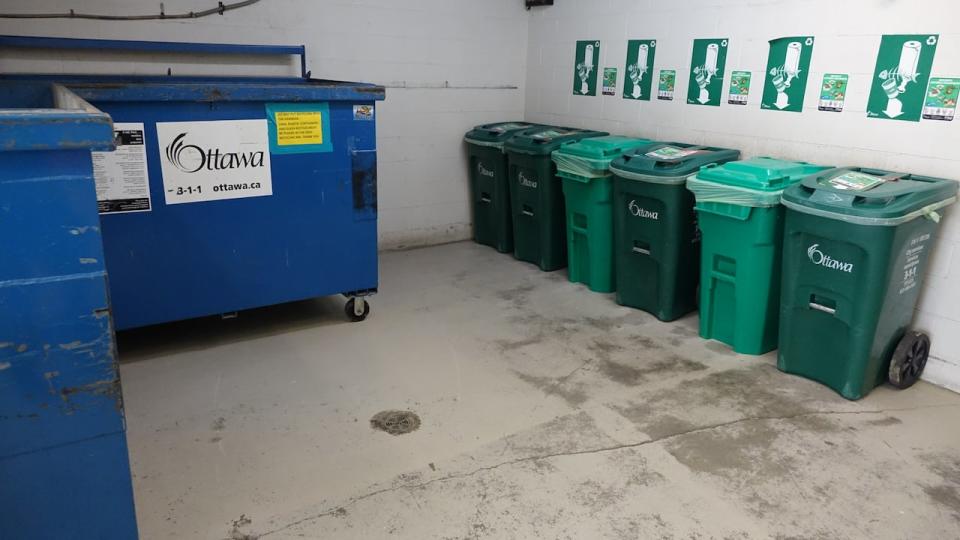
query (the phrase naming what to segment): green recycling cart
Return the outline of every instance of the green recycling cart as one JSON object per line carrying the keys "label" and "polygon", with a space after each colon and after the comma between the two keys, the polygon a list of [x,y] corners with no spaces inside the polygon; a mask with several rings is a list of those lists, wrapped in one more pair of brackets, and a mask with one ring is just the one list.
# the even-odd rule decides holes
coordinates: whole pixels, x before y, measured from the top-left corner
{"label": "green recycling cart", "polygon": [[566,210],[566,230],[569,280],[586,284],[592,290],[598,292],[612,292],[614,288],[613,225],[612,205],[613,181],[609,168],[611,161],[637,146],[648,146],[653,141],[619,136],[602,136],[583,140],[562,147],[551,154],[557,168],[557,175],[562,181]]}
{"label": "green recycling cart", "polygon": [[491,246],[504,253],[513,252],[513,238],[509,186],[507,179],[507,160],[503,148],[504,142],[518,132],[535,127],[535,124],[523,122],[502,122],[478,126],[466,134],[464,139],[468,146],[468,156],[471,203],[473,208],[473,228],[474,240],[478,243]]}
{"label": "green recycling cart", "polygon": [[958,187],[955,181],[862,168],[832,169],[807,178],[784,192],[782,200],[787,209],[784,246],[784,266],[778,367],[785,372],[796,374],[824,383],[849,399],[859,399],[885,380],[902,389],[914,384],[925,366],[930,343],[928,336],[909,330],[938,225],[940,209],[955,202]]}
{"label": "green recycling cart", "polygon": [[556,175],[556,167],[551,158],[551,153],[563,146],[591,137],[604,136],[608,133],[574,128],[541,126],[520,132],[506,142],[504,147],[508,160],[508,180],[510,185],[511,209],[514,237],[514,255],[517,259],[537,264],[544,272],[562,268],[567,265],[564,199],[560,182]]}
{"label": "green recycling cart", "polygon": [[725,163],[739,158],[740,151],[678,143],[653,143],[629,152],[613,162],[610,167],[614,175],[614,227],[616,270],[616,299],[619,304],[644,310],[664,321],[672,321],[696,309],[696,297],[700,271],[700,238],[694,206],[694,196],[685,186],[687,177],[705,165]]}
{"label": "green recycling cart", "polygon": [[700,310],[700,336],[729,344],[738,353],[763,354],[777,348],[784,210],[780,203],[781,191],[804,178],[828,168],[811,164],[761,157],[714,166],[707,166],[688,179],[687,186],[695,195],[700,228],[702,232]]}

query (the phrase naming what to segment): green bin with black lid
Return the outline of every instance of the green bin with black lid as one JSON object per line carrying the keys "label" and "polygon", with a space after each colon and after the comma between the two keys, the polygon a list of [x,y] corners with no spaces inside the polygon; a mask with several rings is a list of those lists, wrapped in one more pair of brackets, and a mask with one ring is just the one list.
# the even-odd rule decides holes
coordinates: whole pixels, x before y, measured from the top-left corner
{"label": "green bin with black lid", "polygon": [[958,186],[956,181],[864,168],[837,168],[810,177],[783,192],[782,201],[787,210],[785,230],[783,284],[778,365],[779,369],[824,383],[848,399],[859,399],[888,379],[897,388],[910,387],[923,372],[930,346],[929,336],[909,329],[944,207],[956,201]]}
{"label": "green bin with black lid", "polygon": [[507,176],[507,160],[503,148],[504,142],[518,132],[533,128],[537,124],[515,121],[488,124],[477,126],[466,134],[464,138],[468,149],[468,167],[471,203],[473,210],[473,234],[475,242],[493,247],[502,253],[513,252],[512,218],[510,211],[510,197]]}
{"label": "green bin with black lid", "polygon": [[731,346],[735,352],[746,354],[763,354],[777,348],[784,210],[779,201],[784,189],[810,175],[824,170],[828,167],[764,157],[758,157],[716,166],[708,165],[687,180],[687,188],[694,193],[701,232],[700,334],[703,338],[716,340]]}
{"label": "green bin with black lid", "polygon": [[557,167],[557,175],[561,178],[566,209],[566,230],[568,261],[568,277],[570,281],[584,283],[593,291],[607,293],[614,291],[613,219],[612,210],[613,179],[609,167],[611,162],[633,148],[651,145],[651,140],[611,135],[584,139],[578,142],[564,146],[552,153],[552,158]]}
{"label": "green bin with black lid", "polygon": [[616,270],[616,299],[619,304],[647,311],[663,321],[672,321],[696,309],[696,294],[700,272],[700,238],[694,206],[694,196],[685,186],[687,177],[705,165],[725,163],[739,158],[739,151],[735,150],[671,142],[650,143],[627,153],[613,162],[610,167],[614,177],[614,227]]}
{"label": "green bin with black lid", "polygon": [[542,126],[520,132],[508,140],[504,146],[508,161],[508,179],[510,187],[512,220],[514,236],[514,255],[517,259],[535,264],[545,271],[554,271],[567,265],[565,207],[560,179],[556,175],[556,166],[550,157],[553,151],[586,138],[604,136],[605,132],[563,127]]}

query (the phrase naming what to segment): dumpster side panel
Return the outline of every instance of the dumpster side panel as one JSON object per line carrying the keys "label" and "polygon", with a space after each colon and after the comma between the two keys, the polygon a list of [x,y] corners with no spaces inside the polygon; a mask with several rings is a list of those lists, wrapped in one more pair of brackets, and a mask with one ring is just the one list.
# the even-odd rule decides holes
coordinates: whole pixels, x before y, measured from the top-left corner
{"label": "dumpster side panel", "polygon": [[143,122],[153,209],[147,212],[102,215],[104,242],[117,327],[121,329],[239,310],[333,294],[375,290],[378,282],[376,222],[376,148],[374,122],[354,117],[353,102],[329,102],[331,152],[270,153],[273,195],[166,205],[161,164],[165,154],[157,142],[157,122],[200,122],[266,118],[265,102],[164,102],[104,102],[95,104],[113,116],[115,122]]}

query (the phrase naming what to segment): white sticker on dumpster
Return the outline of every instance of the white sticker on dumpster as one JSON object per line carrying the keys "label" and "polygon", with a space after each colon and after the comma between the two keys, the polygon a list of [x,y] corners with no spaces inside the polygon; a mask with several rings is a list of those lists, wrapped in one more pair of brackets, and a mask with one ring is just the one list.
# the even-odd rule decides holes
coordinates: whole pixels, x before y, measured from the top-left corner
{"label": "white sticker on dumpster", "polygon": [[191,122],[170,122],[156,123],[166,205],[272,195],[271,171],[267,119]]}
{"label": "white sticker on dumpster", "polygon": [[144,136],[144,125],[140,123],[114,123],[114,136],[115,150],[111,152],[91,151],[99,214],[104,214],[151,211],[150,192]]}

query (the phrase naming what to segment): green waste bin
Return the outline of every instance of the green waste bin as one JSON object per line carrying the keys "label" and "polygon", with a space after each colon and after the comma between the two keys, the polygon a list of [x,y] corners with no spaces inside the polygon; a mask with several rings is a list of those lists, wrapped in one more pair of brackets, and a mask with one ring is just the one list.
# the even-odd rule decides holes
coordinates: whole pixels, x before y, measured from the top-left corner
{"label": "green waste bin", "polygon": [[886,379],[902,389],[913,384],[923,370],[929,350],[929,338],[917,332],[908,331],[927,266],[939,218],[938,210],[955,202],[958,187],[955,181],[862,168],[833,169],[807,178],[784,192],[782,200],[787,209],[784,246],[784,266],[778,367],[785,372],[800,375],[824,383],[848,399],[859,399]]}
{"label": "green waste bin", "polygon": [[561,184],[556,175],[556,168],[550,154],[562,146],[576,142],[585,138],[603,136],[608,133],[574,128],[542,126],[518,133],[503,145],[508,159],[508,178],[510,186],[511,208],[514,236],[514,255],[517,259],[536,264],[545,272],[563,268],[567,264],[564,201]]}
{"label": "green waste bin", "polygon": [[780,203],[780,196],[784,188],[829,167],[762,157],[715,166],[707,166],[688,179],[687,186],[695,195],[701,233],[700,336],[706,339],[713,339],[730,345],[736,352],[746,354],[763,354],[776,348],[778,331],[781,257],[784,210]]}
{"label": "green waste bin", "polygon": [[618,304],[645,310],[663,321],[672,321],[696,309],[696,297],[700,274],[700,239],[694,207],[694,195],[685,187],[687,177],[705,165],[725,163],[739,158],[740,151],[678,143],[654,143],[629,152],[609,166],[614,175],[614,226],[616,269],[616,299]]}
{"label": "green waste bin", "polygon": [[473,211],[473,234],[475,242],[493,247],[502,253],[513,252],[513,238],[509,188],[507,177],[507,160],[503,148],[504,142],[518,132],[536,127],[535,124],[523,122],[503,122],[477,126],[466,134],[464,139],[468,146],[468,166],[471,200]]}
{"label": "green waste bin", "polygon": [[612,208],[613,181],[609,168],[611,161],[633,148],[650,145],[653,141],[619,136],[604,136],[584,139],[578,142],[564,146],[551,154],[557,168],[557,176],[561,178],[566,209],[566,230],[569,280],[586,284],[592,291],[605,293],[614,291],[613,221]]}

